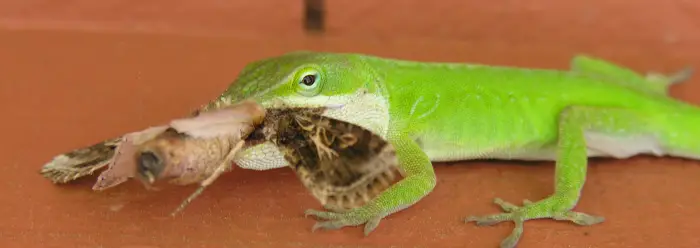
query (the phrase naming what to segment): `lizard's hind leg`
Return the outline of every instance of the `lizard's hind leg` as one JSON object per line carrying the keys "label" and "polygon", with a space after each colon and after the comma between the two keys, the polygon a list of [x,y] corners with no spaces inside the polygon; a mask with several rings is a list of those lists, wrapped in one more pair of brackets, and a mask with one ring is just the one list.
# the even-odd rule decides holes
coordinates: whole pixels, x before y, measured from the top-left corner
{"label": "lizard's hind leg", "polygon": [[561,112],[559,117],[558,128],[557,159],[555,169],[555,182],[554,193],[547,198],[534,202],[525,200],[523,206],[517,206],[499,199],[494,200],[496,204],[500,205],[504,213],[478,217],[468,217],[466,221],[474,221],[478,225],[490,225],[505,221],[513,221],[516,225],[512,233],[502,241],[501,246],[510,248],[516,245],[523,232],[523,223],[528,220],[545,218],[570,221],[580,225],[592,225],[604,221],[603,217],[590,215],[585,213],[572,211],[578,202],[586,178],[588,151],[593,150],[621,158],[643,153],[664,154],[655,133],[651,132],[653,121],[649,117],[629,109],[580,106],[570,106]]}
{"label": "lizard's hind leg", "polygon": [[629,68],[624,67],[605,60],[584,55],[577,55],[571,61],[571,68],[573,71],[597,77],[602,80],[632,88],[646,92],[653,92],[658,94],[667,95],[670,86],[687,80],[693,75],[693,70],[690,66],[671,74],[664,74],[653,72],[649,72],[643,75],[634,71]]}

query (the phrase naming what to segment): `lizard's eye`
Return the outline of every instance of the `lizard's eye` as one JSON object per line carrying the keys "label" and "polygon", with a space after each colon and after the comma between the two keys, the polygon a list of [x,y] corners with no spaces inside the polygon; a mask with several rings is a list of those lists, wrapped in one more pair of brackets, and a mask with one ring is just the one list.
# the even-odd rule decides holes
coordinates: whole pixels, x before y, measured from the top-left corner
{"label": "lizard's eye", "polygon": [[311,75],[306,75],[302,78],[300,83],[308,87],[309,87],[313,86],[316,82],[316,75],[310,74]]}
{"label": "lizard's eye", "polygon": [[317,94],[320,92],[321,80],[322,80],[321,75],[318,70],[312,69],[306,69],[301,71],[296,75],[298,75],[296,80],[300,94],[307,96],[312,96]]}

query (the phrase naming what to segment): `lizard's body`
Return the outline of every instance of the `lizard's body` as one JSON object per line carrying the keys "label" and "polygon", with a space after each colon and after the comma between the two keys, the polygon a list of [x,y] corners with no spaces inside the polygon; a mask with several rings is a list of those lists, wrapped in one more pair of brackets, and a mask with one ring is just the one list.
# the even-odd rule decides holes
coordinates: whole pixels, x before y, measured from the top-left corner
{"label": "lizard's body", "polygon": [[[516,221],[516,230],[502,243],[503,247],[513,247],[522,233],[522,221],[538,218],[549,218],[570,220],[580,224],[592,224],[600,222],[602,218],[569,211],[577,204],[586,176],[587,156],[602,156],[623,158],[639,154],[669,155],[700,159],[700,109],[668,97],[666,93],[668,85],[683,78],[646,77],[602,61],[577,56],[572,65],[577,69],[564,71],[450,63],[425,63],[387,59],[356,54],[343,54],[296,52],[251,63],[221,97],[209,104],[208,108],[252,98],[267,107],[283,104],[302,107],[332,106],[325,115],[365,127],[379,134],[395,146],[401,167],[408,176],[362,208],[343,213],[310,210],[306,213],[329,221],[317,223],[314,228],[334,228],[365,224],[365,234],[369,234],[383,217],[410,206],[433,190],[436,180],[431,162],[494,158],[498,159],[557,160],[555,192],[551,197],[519,207],[496,200],[509,213],[470,219],[486,224],[509,220]],[[244,149],[235,160],[240,167],[261,170],[284,167],[287,163],[272,144],[264,144]]]}
{"label": "lizard's body", "polygon": [[[589,156],[602,156],[625,157],[642,153],[670,154],[681,156],[685,143],[691,143],[694,154],[687,154],[696,158],[700,157],[700,143],[691,135],[680,135],[688,130],[660,122],[669,119],[682,125],[696,124],[700,133],[700,110],[656,92],[642,92],[608,80],[601,80],[600,76],[577,72],[461,64],[425,63],[390,60],[371,60],[376,71],[384,72],[384,83],[391,100],[391,116],[399,121],[409,121],[419,145],[432,161],[449,161],[486,158],[501,159],[556,160],[557,121],[560,113],[569,105],[617,107],[636,110],[650,116],[648,120],[660,125],[653,130],[658,134],[669,135],[668,139],[658,140],[646,135],[639,137],[620,137],[613,140],[617,144],[609,148],[589,149]],[[624,153],[616,148],[632,149]],[[670,147],[661,148],[668,143]]]}

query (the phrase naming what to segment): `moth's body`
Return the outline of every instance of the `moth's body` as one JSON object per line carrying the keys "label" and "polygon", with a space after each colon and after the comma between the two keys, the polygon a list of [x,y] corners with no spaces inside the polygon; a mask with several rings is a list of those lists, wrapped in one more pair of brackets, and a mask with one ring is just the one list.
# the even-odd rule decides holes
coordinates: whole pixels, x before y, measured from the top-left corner
{"label": "moth's body", "polygon": [[[383,217],[413,205],[432,190],[437,183],[431,162],[489,158],[531,160],[555,160],[557,164],[555,193],[546,199],[519,207],[496,200],[509,214],[469,219],[488,224],[508,220],[516,221],[515,232],[501,244],[504,248],[514,246],[521,234],[523,221],[538,218],[551,218],[585,224],[599,223],[603,218],[570,211],[576,205],[585,180],[587,157],[596,156],[623,158],[641,154],[669,155],[700,159],[700,109],[668,97],[666,91],[669,85],[685,78],[680,73],[677,78],[663,78],[659,74],[647,77],[602,61],[584,57],[576,57],[572,63],[574,69],[564,71],[450,63],[424,63],[380,58],[356,54],[298,52],[251,63],[227,91],[204,109],[209,109],[251,98],[265,106],[328,107],[324,115],[364,127],[380,135],[395,147],[400,167],[407,173],[406,177],[363,207],[342,213],[325,212],[313,210],[306,212],[328,221],[318,223],[315,228],[334,228],[365,224],[365,234],[371,232]],[[280,168],[288,165],[278,148],[268,143],[246,148],[234,159],[240,167],[259,170]]]}
{"label": "moth's body", "polygon": [[391,186],[402,174],[392,146],[385,140],[371,131],[352,124],[320,116],[324,109],[288,109],[268,109],[263,122],[245,139],[249,146],[268,141],[274,143],[282,153],[285,160],[314,197],[326,208],[340,211],[347,210],[361,206]]}

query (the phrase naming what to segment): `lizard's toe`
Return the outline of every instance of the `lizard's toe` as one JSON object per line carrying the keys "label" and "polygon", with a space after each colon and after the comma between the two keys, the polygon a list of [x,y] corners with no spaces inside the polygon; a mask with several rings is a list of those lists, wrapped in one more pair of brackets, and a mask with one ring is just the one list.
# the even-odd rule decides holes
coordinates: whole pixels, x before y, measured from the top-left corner
{"label": "lizard's toe", "polygon": [[322,211],[314,209],[308,209],[303,213],[305,213],[305,217],[313,216],[319,219],[331,220],[335,220],[339,218],[343,214],[341,213],[330,211]]}
{"label": "lizard's toe", "polygon": [[505,201],[500,198],[495,198],[494,201],[495,204],[500,206],[503,211],[508,213],[516,211],[519,207],[511,203]]}
{"label": "lizard's toe", "polygon": [[339,213],[338,212],[322,211],[311,209],[305,210],[305,216],[313,216],[318,219],[322,219],[324,221],[319,221],[312,227],[312,231],[315,231],[319,229],[333,230],[349,226],[354,226],[365,225],[364,232],[366,236],[370,234],[379,224],[379,223],[382,218],[381,216],[370,216],[365,214],[361,214],[362,212],[355,210]]}
{"label": "lizard's toe", "polygon": [[333,220],[335,221],[322,221],[316,222],[312,228],[312,232],[314,232],[319,229],[332,230],[339,229],[343,227],[348,226],[348,224],[338,220]]}
{"label": "lizard's toe", "polygon": [[562,200],[556,197],[551,197],[538,202],[532,202],[528,200],[523,200],[523,206],[517,206],[498,198],[494,199],[494,203],[500,206],[504,213],[481,216],[473,216],[465,218],[465,222],[474,222],[479,226],[486,226],[495,224],[506,221],[514,221],[515,227],[509,236],[502,241],[500,247],[505,248],[510,248],[515,247],[523,233],[524,222],[531,219],[548,218],[559,220],[570,221],[579,225],[593,225],[601,222],[605,219],[599,216],[595,216],[579,212],[570,211],[568,207],[563,207],[559,204]]}
{"label": "lizard's toe", "polygon": [[585,226],[597,224],[602,222],[606,219],[604,217],[591,215],[585,213],[570,211],[558,214],[551,217],[555,220],[561,220],[570,221],[576,224]]}
{"label": "lizard's toe", "polygon": [[500,213],[502,214],[497,214],[481,216],[470,216],[466,218],[465,217],[465,222],[475,222],[476,225],[481,226],[488,226],[500,223],[500,222],[509,221],[513,220],[514,216],[514,214],[510,213]]}
{"label": "lizard's toe", "polygon": [[475,222],[476,225],[483,226],[493,225],[501,222],[508,221],[513,221],[517,219],[518,213],[521,208],[511,203],[505,201],[499,198],[494,198],[494,204],[498,205],[505,213],[496,214],[481,216],[471,216],[466,218],[464,222]]}

